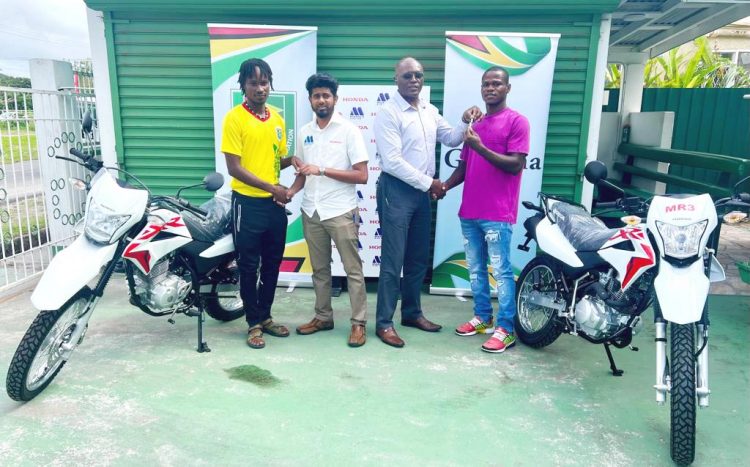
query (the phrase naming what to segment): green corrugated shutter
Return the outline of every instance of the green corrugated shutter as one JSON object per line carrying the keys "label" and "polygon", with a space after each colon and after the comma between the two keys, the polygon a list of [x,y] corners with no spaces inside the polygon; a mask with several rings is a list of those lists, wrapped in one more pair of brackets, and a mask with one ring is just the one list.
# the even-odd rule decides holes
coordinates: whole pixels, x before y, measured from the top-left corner
{"label": "green corrugated shutter", "polygon": [[444,34],[446,30],[530,32],[561,33],[554,78],[544,170],[544,190],[561,196],[574,197],[581,185],[577,174],[585,155],[589,107],[593,65],[592,32],[598,31],[598,16],[588,15],[525,16],[521,15],[485,16],[432,16],[427,11],[419,18],[378,18],[376,12],[343,18],[279,16],[198,15],[166,14],[113,13],[111,18],[116,92],[122,126],[116,129],[122,159],[126,168],[140,177],[158,193],[172,193],[181,184],[198,179],[214,166],[214,144],[207,22],[226,22],[252,24],[312,25],[318,27],[318,69],[332,73],[344,84],[391,84],[395,60],[406,55],[413,55],[423,63],[435,105],[442,108],[445,45]]}

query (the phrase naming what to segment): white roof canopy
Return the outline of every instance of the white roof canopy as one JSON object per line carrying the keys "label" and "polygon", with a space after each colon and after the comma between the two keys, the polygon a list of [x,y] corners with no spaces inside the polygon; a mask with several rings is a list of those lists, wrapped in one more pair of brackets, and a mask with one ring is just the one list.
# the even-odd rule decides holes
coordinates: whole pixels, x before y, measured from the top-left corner
{"label": "white roof canopy", "polygon": [[692,40],[750,15],[750,0],[623,0],[612,16],[610,40],[610,55],[633,53],[645,54],[649,57],[654,57]]}

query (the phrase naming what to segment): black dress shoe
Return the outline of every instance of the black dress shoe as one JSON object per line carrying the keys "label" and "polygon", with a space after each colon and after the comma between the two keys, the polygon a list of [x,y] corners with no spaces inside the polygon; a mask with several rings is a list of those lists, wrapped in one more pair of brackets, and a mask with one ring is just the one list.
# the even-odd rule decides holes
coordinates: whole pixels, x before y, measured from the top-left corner
{"label": "black dress shoe", "polygon": [[442,326],[432,322],[427,319],[423,316],[419,316],[421,317],[411,320],[402,319],[401,324],[404,326],[417,328],[424,331],[429,332],[437,332],[441,330]]}

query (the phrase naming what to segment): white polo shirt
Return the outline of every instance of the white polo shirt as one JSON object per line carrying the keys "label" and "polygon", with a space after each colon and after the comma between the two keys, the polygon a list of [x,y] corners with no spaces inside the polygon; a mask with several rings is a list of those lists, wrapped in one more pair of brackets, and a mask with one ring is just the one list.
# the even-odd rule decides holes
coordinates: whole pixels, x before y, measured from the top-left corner
{"label": "white polo shirt", "polygon": [[[300,149],[298,153],[305,163],[319,166],[317,167],[350,170],[354,164],[369,160],[364,140],[359,129],[335,111],[326,128],[320,129],[315,119],[301,128],[298,137]],[[335,180],[326,176],[307,176],[303,192],[302,209],[311,218],[317,210],[320,220],[326,220],[343,214],[357,207],[356,185]]]}

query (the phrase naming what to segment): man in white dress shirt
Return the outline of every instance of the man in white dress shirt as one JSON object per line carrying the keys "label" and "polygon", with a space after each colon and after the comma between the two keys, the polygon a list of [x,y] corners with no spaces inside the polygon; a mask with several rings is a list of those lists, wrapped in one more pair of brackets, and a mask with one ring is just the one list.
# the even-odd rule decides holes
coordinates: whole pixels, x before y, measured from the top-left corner
{"label": "man in white dress shirt", "polygon": [[347,275],[347,285],[352,309],[351,330],[348,346],[358,347],[364,344],[366,339],[365,328],[367,315],[366,292],[362,264],[358,251],[358,232],[360,223],[355,184],[366,184],[368,179],[368,154],[363,138],[358,128],[335,111],[338,84],[335,78],[325,72],[312,75],[307,81],[306,86],[315,118],[301,129],[297,139],[301,142],[300,154],[304,163],[298,169],[298,176],[289,191],[290,198],[304,186],[302,212],[304,235],[308,245],[313,273],[313,283],[316,296],[315,317],[309,322],[296,328],[297,334],[306,335],[325,330],[331,330],[334,326],[331,302],[331,239],[335,243]]}
{"label": "man in white dress shirt", "polygon": [[421,306],[421,286],[428,268],[431,224],[431,211],[430,198],[441,199],[445,194],[442,183],[435,175],[435,152],[437,140],[453,148],[461,143],[468,123],[481,117],[480,109],[474,106],[463,113],[463,122],[454,128],[440,115],[436,107],[418,98],[424,83],[424,71],[422,65],[411,56],[398,61],[394,74],[398,92],[382,106],[376,117],[374,131],[382,170],[377,189],[377,203],[382,235],[381,262],[378,286],[376,335],[385,343],[394,347],[403,347],[404,343],[393,328],[393,318],[400,291],[401,299],[401,325],[436,333],[442,327],[425,318]]}

